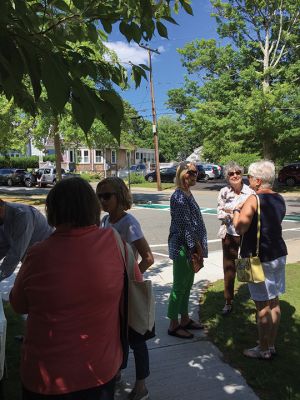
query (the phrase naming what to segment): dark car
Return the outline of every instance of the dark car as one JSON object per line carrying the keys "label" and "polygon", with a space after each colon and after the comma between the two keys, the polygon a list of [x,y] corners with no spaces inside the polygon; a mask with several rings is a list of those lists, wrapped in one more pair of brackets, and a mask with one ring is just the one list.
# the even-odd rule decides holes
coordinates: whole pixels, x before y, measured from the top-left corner
{"label": "dark car", "polygon": [[[176,172],[176,167],[170,167],[168,168],[161,168],[160,171],[161,182],[165,183],[170,182],[175,182]],[[145,175],[145,179],[149,182],[155,182],[157,179],[156,174],[156,170]]]}
{"label": "dark car", "polygon": [[278,172],[278,181],[285,184],[289,186],[293,186],[300,183],[300,162],[295,162],[297,163],[292,163],[285,166]]}
{"label": "dark car", "polygon": [[197,169],[198,173],[197,177],[197,181],[206,180],[207,180],[206,177],[206,173],[204,168],[202,164],[196,164]]}
{"label": "dark car", "polygon": [[37,177],[36,173],[32,173],[28,172],[24,175],[23,182],[21,183],[27,187],[32,187],[36,185],[37,183]]}
{"label": "dark car", "polygon": [[5,185],[11,186],[23,183],[24,177],[26,173],[27,172],[23,169],[9,168],[1,168],[0,171],[0,185],[7,184]]}

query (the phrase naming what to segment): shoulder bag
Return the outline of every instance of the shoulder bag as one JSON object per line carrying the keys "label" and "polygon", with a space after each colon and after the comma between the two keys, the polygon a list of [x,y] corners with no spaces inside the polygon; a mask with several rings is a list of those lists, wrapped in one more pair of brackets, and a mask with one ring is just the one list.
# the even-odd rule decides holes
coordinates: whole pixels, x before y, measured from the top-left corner
{"label": "shoulder bag", "polygon": [[124,262],[128,278],[128,326],[143,336],[149,331],[149,332],[153,331],[155,320],[155,298],[151,280],[145,280],[140,282],[135,280],[135,273],[134,269],[136,261],[131,247],[128,243],[124,242],[118,232],[113,228]]}
{"label": "shoulder bag", "polygon": [[238,257],[235,261],[236,270],[237,274],[237,280],[241,282],[256,283],[265,282],[265,277],[262,265],[259,256],[260,231],[261,224],[260,215],[260,201],[258,196],[256,196],[257,200],[257,234],[256,253],[256,257],[249,256],[251,257],[241,258],[240,254],[241,246],[242,248],[243,236],[242,238]]}

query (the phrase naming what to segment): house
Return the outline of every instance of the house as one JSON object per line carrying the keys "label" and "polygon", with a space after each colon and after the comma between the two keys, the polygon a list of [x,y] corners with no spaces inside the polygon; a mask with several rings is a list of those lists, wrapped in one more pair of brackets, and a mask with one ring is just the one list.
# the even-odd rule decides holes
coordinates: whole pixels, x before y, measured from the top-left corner
{"label": "house", "polygon": [[144,163],[148,162],[152,165],[155,161],[155,154],[154,149],[138,148],[134,148],[130,150],[126,146],[121,146],[117,149],[113,148],[96,149],[92,149],[82,146],[83,147],[71,148],[66,149],[63,153],[63,162],[67,169],[74,170],[78,172],[88,171],[101,172],[109,171],[109,175],[116,175],[118,170],[129,166],[133,164]]}

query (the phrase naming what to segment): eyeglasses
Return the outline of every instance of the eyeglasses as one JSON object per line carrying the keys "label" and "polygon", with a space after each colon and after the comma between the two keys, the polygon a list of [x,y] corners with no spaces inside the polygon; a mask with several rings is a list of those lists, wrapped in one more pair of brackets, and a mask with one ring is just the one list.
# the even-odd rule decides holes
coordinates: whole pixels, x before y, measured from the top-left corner
{"label": "eyeglasses", "polygon": [[228,176],[231,177],[235,175],[240,176],[241,175],[241,171],[235,171],[231,172],[228,172]]}
{"label": "eyeglasses", "polygon": [[198,172],[193,170],[188,170],[187,173],[188,175],[193,176],[197,176]]}
{"label": "eyeglasses", "polygon": [[100,201],[104,200],[105,201],[110,200],[111,197],[117,193],[114,192],[105,192],[97,194],[98,197]]}

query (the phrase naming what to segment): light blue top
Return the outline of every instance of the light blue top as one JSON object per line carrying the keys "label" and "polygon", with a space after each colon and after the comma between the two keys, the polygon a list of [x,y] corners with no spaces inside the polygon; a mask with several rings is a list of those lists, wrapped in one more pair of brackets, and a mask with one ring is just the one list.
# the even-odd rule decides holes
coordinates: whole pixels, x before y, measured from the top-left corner
{"label": "light blue top", "polygon": [[18,264],[24,257],[28,248],[36,242],[41,241],[50,236],[53,230],[48,224],[46,218],[34,207],[22,204],[5,202],[5,214],[3,223],[0,227],[0,260],[3,258],[2,264],[0,266],[0,281],[12,275]]}

